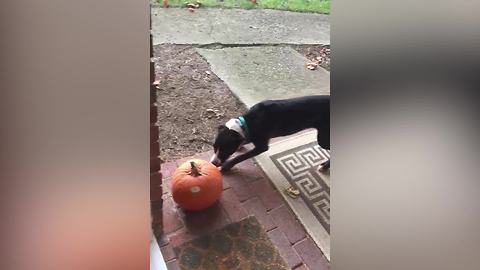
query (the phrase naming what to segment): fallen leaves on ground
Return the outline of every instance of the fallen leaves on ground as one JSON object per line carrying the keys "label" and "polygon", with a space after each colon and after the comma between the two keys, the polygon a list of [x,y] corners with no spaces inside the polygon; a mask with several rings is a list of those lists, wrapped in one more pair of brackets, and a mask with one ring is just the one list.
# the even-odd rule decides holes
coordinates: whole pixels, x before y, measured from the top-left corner
{"label": "fallen leaves on ground", "polygon": [[224,113],[221,113],[219,110],[215,109],[206,109],[206,112],[210,114],[207,114],[207,118],[212,118],[214,116],[218,119],[219,119],[224,116]]}
{"label": "fallen leaves on ground", "polygon": [[312,70],[318,69],[317,68],[319,64],[315,62],[311,62],[313,63],[309,63],[306,65],[307,69]]}
{"label": "fallen leaves on ground", "polygon": [[[323,63],[326,64],[330,63],[329,62],[329,59],[330,49],[325,47],[322,47],[319,52],[320,56],[313,57],[315,58],[310,60],[313,62],[307,64],[307,68],[310,70],[314,70]],[[328,56],[327,54],[328,52]]]}
{"label": "fallen leaves on ground", "polygon": [[158,90],[160,90],[160,80],[157,80],[153,82],[152,85]]}
{"label": "fallen leaves on ground", "polygon": [[189,12],[194,12],[196,8],[197,9],[200,8],[201,4],[201,3],[197,1],[198,2],[192,3],[189,2],[185,3],[185,7],[187,8]]}

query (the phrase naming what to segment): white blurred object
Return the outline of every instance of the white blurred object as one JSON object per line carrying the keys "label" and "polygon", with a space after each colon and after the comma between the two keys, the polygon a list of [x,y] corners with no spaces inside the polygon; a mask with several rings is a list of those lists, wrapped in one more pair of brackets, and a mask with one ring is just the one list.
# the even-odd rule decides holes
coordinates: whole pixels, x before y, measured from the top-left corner
{"label": "white blurred object", "polygon": [[150,270],[167,270],[167,268],[161,252],[157,241],[152,231],[153,230],[150,230],[151,234],[150,247]]}

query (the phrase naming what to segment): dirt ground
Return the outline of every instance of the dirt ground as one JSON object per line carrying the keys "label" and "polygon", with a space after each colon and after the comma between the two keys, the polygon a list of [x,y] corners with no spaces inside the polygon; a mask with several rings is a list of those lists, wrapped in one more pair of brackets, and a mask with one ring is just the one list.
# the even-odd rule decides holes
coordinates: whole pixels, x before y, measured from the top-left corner
{"label": "dirt ground", "polygon": [[330,71],[330,46],[320,45],[297,45],[292,47],[308,59],[313,62],[319,61],[319,57],[322,57],[322,61],[319,62],[319,65],[329,71]]}
{"label": "dirt ground", "polygon": [[211,71],[207,62],[190,46],[174,45],[156,45],[154,49],[156,80],[159,81],[157,93],[160,146],[160,152],[162,160],[169,161],[211,150],[216,131],[218,126],[227,122],[230,118],[237,117],[246,111],[245,107],[232,95],[227,85]]}
{"label": "dirt ground", "polygon": [[[237,117],[246,111],[246,107],[233,96],[227,85],[210,70],[208,62],[199,55],[192,46],[178,45],[156,45],[154,49],[156,79],[158,83],[157,94],[160,146],[160,154],[163,161],[170,161],[211,150],[217,127],[232,118]],[[308,46],[300,45],[292,47],[312,61],[325,53],[324,46]],[[330,65],[330,54],[329,51],[320,65],[329,71]]]}

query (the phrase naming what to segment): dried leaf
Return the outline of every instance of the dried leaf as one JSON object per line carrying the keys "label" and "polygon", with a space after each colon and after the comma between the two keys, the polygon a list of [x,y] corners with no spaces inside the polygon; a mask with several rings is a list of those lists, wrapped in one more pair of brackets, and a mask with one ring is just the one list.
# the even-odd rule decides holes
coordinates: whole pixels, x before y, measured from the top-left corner
{"label": "dried leaf", "polygon": [[307,69],[312,70],[313,70],[317,69],[318,65],[317,63],[311,62],[313,63],[309,63],[306,65]]}
{"label": "dried leaf", "polygon": [[160,84],[160,80],[157,80],[152,83],[154,86],[158,86]]}
{"label": "dried leaf", "polygon": [[200,3],[198,1],[197,3],[193,4],[195,3],[188,3],[187,2],[186,7],[190,9],[190,8],[192,9],[196,9],[200,7]]}
{"label": "dried leaf", "polygon": [[290,188],[285,189],[285,193],[289,196],[294,199],[298,198],[300,196],[300,192],[297,188],[296,190],[293,186],[288,187]]}

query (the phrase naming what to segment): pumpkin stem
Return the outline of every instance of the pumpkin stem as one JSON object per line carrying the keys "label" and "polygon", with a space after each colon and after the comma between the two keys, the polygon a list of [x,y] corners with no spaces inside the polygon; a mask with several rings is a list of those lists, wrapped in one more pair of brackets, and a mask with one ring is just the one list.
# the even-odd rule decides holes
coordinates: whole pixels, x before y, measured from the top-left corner
{"label": "pumpkin stem", "polygon": [[201,174],[198,169],[194,162],[192,160],[190,163],[191,167],[191,171],[194,176],[200,176]]}

